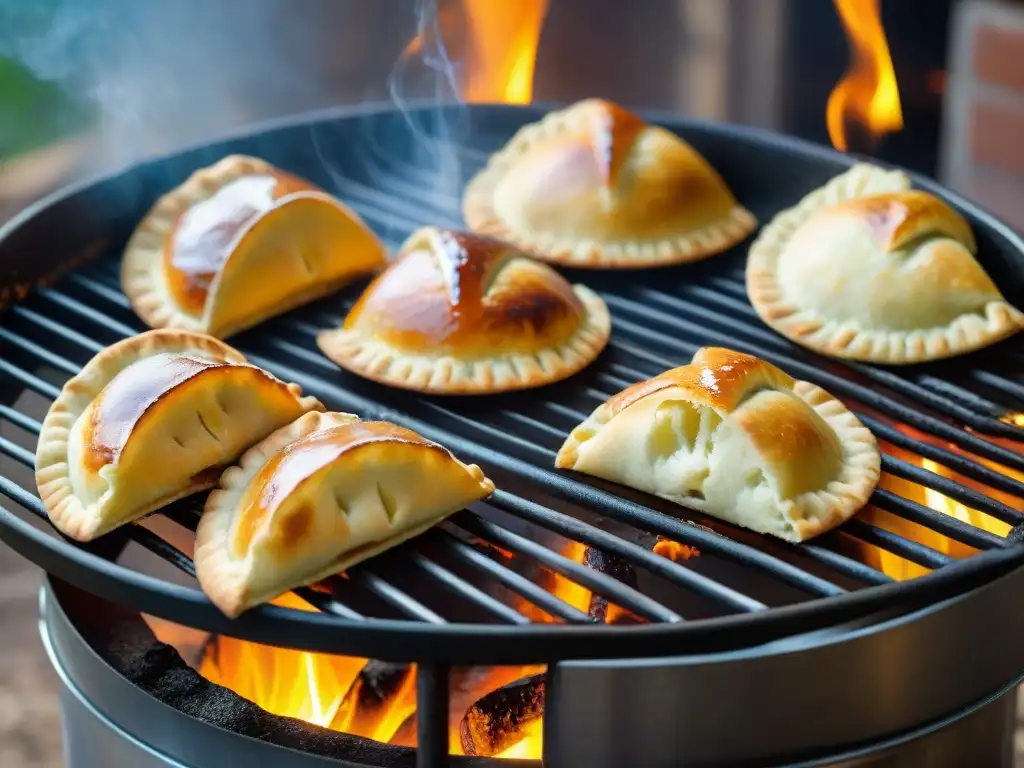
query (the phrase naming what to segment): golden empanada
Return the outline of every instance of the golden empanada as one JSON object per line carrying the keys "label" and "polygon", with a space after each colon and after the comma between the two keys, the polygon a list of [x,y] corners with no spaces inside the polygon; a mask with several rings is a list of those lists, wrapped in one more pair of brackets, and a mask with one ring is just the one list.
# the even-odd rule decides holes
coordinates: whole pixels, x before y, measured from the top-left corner
{"label": "golden empanada", "polygon": [[572,285],[550,267],[527,257],[513,246],[487,237],[427,227],[416,232],[403,244],[398,259],[366,289],[339,329],[322,332],[317,339],[322,352],[339,365],[368,378],[394,386],[436,393],[479,394],[534,387],[563,379],[588,365],[605,346],[610,334],[610,315],[601,297],[583,285]]}
{"label": "golden empanada", "polygon": [[975,239],[967,221],[942,200],[926,192],[913,190],[906,174],[861,163],[805,197],[797,206],[781,213],[768,224],[751,247],[747,268],[747,291],[754,308],[767,324],[797,343],[832,356],[889,364],[914,363],[949,357],[984,347],[1017,332],[1024,323],[1024,314],[1007,302],[975,257]]}
{"label": "golden empanada", "polygon": [[715,169],[682,138],[607,101],[590,99],[550,114],[540,122],[523,127],[467,186],[463,201],[463,214],[471,230],[507,239],[537,258],[570,266],[589,268],[636,268],[668,265],[697,260],[723,251],[744,239],[757,226],[754,216],[740,205]]}
{"label": "golden empanada", "polygon": [[224,338],[292,308],[331,293],[357,277],[381,269],[386,263],[386,248],[355,212],[313,185],[254,157],[230,156],[193,174],[186,182],[161,198],[144,218],[127,244],[122,264],[121,285],[139,316],[151,327],[171,327],[202,332]]}
{"label": "golden empanada", "polygon": [[465,506],[493,493],[494,485],[476,465],[462,464],[445,448],[399,426],[384,422],[365,422],[343,413],[308,413],[252,448],[221,476],[219,489],[210,494],[197,532],[195,558],[197,576],[204,591],[221,610],[231,617],[285,592],[335,574],[419,534]]}
{"label": "golden empanada", "polygon": [[758,532],[769,533],[790,541],[803,541],[842,523],[864,505],[879,479],[880,457],[873,436],[841,402],[813,384],[794,380],[779,369],[755,357],[720,348],[702,348],[691,363],[632,386],[600,406],[571,433],[557,455],[556,465],[627,485]]}
{"label": "golden empanada", "polygon": [[157,330],[126,339],[100,352],[66,383],[44,419],[36,453],[36,483],[52,524],[69,537],[85,542],[156,510],[181,497],[215,485],[222,469],[251,445],[306,412],[324,408],[315,398],[302,396],[298,385],[284,383],[265,371],[247,363],[241,353],[209,336],[185,331]]}

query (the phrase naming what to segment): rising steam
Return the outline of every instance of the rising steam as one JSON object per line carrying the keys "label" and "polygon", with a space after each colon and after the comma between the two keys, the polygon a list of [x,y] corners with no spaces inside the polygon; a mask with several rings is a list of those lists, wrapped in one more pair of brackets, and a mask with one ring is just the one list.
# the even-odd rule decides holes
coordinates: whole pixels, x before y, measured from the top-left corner
{"label": "rising steam", "polygon": [[460,64],[451,55],[446,34],[450,37],[457,21],[456,15],[461,12],[460,3],[450,1],[440,9],[437,0],[416,0],[417,34],[408,44],[394,67],[388,80],[389,93],[393,104],[403,115],[416,150],[413,162],[430,175],[437,203],[448,208],[459,196],[463,181],[463,171],[458,149],[468,136],[468,111],[465,107]]}
{"label": "rising steam", "polygon": [[[339,98],[378,99],[386,95],[402,117],[385,134],[379,133],[380,122],[366,121],[364,138],[353,148],[352,137],[326,125],[311,131],[314,146],[342,198],[353,161],[372,165],[367,182],[380,193],[400,182],[421,200],[429,218],[383,206],[375,226],[398,236],[424,223],[456,224],[465,168],[460,153],[469,133],[469,114],[464,105],[465,79],[462,65],[468,49],[466,13],[462,0],[395,0],[393,18],[382,21],[382,29],[395,36],[391,45],[408,40],[387,78],[374,72],[373,54],[388,59],[379,39],[365,43],[368,32],[355,27],[374,14],[360,13],[357,4],[366,0],[302,0],[306,13],[297,13],[295,0],[177,0],[168,3],[131,0],[0,0],[0,57],[13,57],[41,79],[59,84],[78,98],[95,105],[99,123],[90,127],[99,145],[91,160],[96,167],[118,167],[220,135],[261,120],[335,104]],[[325,71],[339,41],[345,41],[348,70]],[[352,75],[367,65],[363,86]]]}

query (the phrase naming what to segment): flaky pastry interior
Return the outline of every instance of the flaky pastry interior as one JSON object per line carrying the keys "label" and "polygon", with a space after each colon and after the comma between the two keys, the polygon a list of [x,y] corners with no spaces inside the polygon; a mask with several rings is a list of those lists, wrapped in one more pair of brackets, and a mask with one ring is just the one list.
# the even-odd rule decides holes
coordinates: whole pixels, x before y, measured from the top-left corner
{"label": "flaky pastry interior", "polygon": [[715,169],[689,144],[671,131],[649,124],[623,108],[603,100],[589,99],[550,114],[539,122],[523,127],[467,186],[463,201],[464,218],[472,230],[511,241],[539,259],[582,268],[635,268],[670,265],[704,258],[725,250],[744,239],[757,226],[754,216],[740,205]]}
{"label": "flaky pastry interior", "polygon": [[122,287],[139,316],[151,327],[171,327],[202,332],[223,338],[250,327],[266,319],[330,293],[358,277],[384,268],[387,249],[354,211],[310,183],[256,158],[234,155],[193,174],[186,182],[159,199],[137,228],[126,247],[121,272]]}
{"label": "flaky pastry interior", "polygon": [[67,536],[85,542],[158,509],[175,500],[213,486],[223,468],[254,443],[308,411],[323,408],[315,398],[302,396],[298,385],[285,383],[251,364],[235,349],[209,336],[185,331],[157,330],[131,337],[100,352],[66,383],[44,419],[36,452],[36,481],[51,522]]}
{"label": "flaky pastry interior", "polygon": [[975,238],[967,221],[942,200],[929,193],[912,189],[907,174],[860,163],[804,198],[797,206],[781,213],[768,224],[751,247],[746,273],[748,296],[765,323],[797,343],[832,356],[890,364],[914,363],[945,358],[981,348],[1016,333],[1024,323],[1024,315],[1006,300],[976,258]]}
{"label": "flaky pastry interior", "polygon": [[325,355],[347,370],[388,385],[435,393],[479,394],[534,387],[562,379],[587,366],[605,346],[610,334],[610,315],[601,297],[583,285],[572,285],[550,267],[525,256],[517,247],[483,236],[428,227],[416,231],[401,247],[397,260],[367,288],[340,328],[319,334],[318,343]]}
{"label": "flaky pastry interior", "polygon": [[196,535],[195,561],[198,580],[211,601],[231,617],[283,593],[340,572],[425,531],[459,509],[493,493],[494,486],[477,465],[460,463],[448,450],[407,429],[385,422],[365,422],[347,413],[308,413],[247,451],[237,465],[225,470],[217,490],[210,494]]}
{"label": "flaky pastry interior", "polygon": [[794,380],[779,369],[755,357],[720,348],[702,348],[691,363],[632,386],[600,406],[570,434],[557,455],[556,465],[642,490],[740,526],[795,542],[807,540],[844,522],[866,503],[879,478],[880,458],[872,433],[838,400],[811,383]]}

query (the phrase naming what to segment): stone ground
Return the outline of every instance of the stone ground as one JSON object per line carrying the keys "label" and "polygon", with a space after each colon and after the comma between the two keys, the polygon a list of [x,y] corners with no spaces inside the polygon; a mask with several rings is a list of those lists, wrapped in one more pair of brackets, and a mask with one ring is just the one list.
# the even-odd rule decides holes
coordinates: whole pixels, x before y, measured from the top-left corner
{"label": "stone ground", "polygon": [[7,768],[59,768],[64,765],[62,749],[57,679],[49,664],[40,642],[37,625],[37,592],[41,577],[39,571],[6,547],[0,544],[0,766]]}
{"label": "stone ground", "polygon": [[[0,544],[0,768],[64,768],[58,696],[58,683],[40,643],[37,627],[37,591],[40,580],[40,572],[6,547]],[[1017,736],[1018,768],[1024,768],[1024,720]],[[1024,713],[1024,693],[1020,703]]]}

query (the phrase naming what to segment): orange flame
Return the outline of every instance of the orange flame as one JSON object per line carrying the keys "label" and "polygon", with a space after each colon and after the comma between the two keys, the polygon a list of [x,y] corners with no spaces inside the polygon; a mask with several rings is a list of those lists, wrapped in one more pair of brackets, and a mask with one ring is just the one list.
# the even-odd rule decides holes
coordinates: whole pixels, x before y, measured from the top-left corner
{"label": "orange flame", "polygon": [[493,0],[462,0],[471,40],[463,94],[468,102],[500,102],[516,104],[529,103],[532,99],[534,70],[541,31],[547,10],[548,0],[520,0],[497,2]]}
{"label": "orange flame", "polygon": [[[937,491],[888,474],[882,474],[879,486],[941,513],[955,517],[971,525],[999,536],[1007,536],[1010,529],[1009,525],[985,513],[970,508]],[[964,558],[976,553],[974,548],[951,539],[942,534],[882,510],[869,506],[858,515],[864,521],[922,544],[951,557]],[[885,446],[885,453],[955,481],[1014,507],[1020,506],[1019,499],[962,476],[933,461],[891,446]],[[865,562],[897,580],[907,580],[928,573],[929,569],[906,560],[897,555],[869,545],[861,545],[858,553]],[[922,442],[930,442],[967,457],[1001,473],[1020,479],[1024,479],[1021,473],[968,453],[909,427],[898,425],[901,431]]]}
{"label": "orange flame", "polygon": [[[382,742],[409,743],[400,730],[415,710],[415,671],[412,667],[399,681],[393,695],[379,706],[359,708],[359,690],[363,683],[360,672],[367,663],[367,659],[335,656],[260,645],[220,635],[210,643],[199,667],[200,673],[213,683],[225,686],[274,714],[297,718],[316,725]],[[471,704],[491,691],[512,681],[545,671],[543,666],[482,670],[472,690],[463,691],[463,698]],[[589,611],[591,591],[554,572],[548,572],[544,586],[553,595],[582,611]],[[524,727],[520,740],[496,757],[541,759],[543,747],[541,721]],[[462,754],[458,726],[462,713],[454,713],[450,734],[451,754]],[[291,592],[273,601],[278,605],[304,610],[312,608]],[[587,547],[577,542],[569,542],[562,554],[577,562],[583,562]],[[516,608],[535,621],[552,621],[546,613],[524,601]],[[609,622],[618,613],[609,610]]]}
{"label": "orange flame", "polygon": [[840,151],[848,151],[850,142],[847,132],[851,122],[866,132],[873,141],[888,133],[898,131],[904,126],[897,82],[884,31],[881,21],[880,0],[834,0],[852,49],[852,63],[844,76],[830,93],[826,109],[826,123],[831,142]]}
{"label": "orange flame", "polygon": [[[210,681],[228,688],[273,714],[294,717],[324,727],[330,726],[347,692],[367,660],[285,649],[248,642],[221,635],[213,641],[200,666],[199,672]],[[307,604],[293,594],[289,593],[274,601],[278,605],[304,610],[312,610]]]}
{"label": "orange flame", "polygon": [[[436,34],[442,39],[446,57],[462,60],[461,95],[466,101],[480,103],[500,102],[518,104],[532,101],[534,71],[540,36],[548,6],[548,0],[460,0],[446,5],[436,13]],[[425,45],[424,35],[420,34],[411,39],[403,53],[403,59],[422,55]],[[465,36],[456,34],[462,24],[465,28]]]}
{"label": "orange flame", "polygon": [[1001,417],[1002,421],[1021,427],[1024,427],[1024,413],[1018,412],[1008,412]]}

